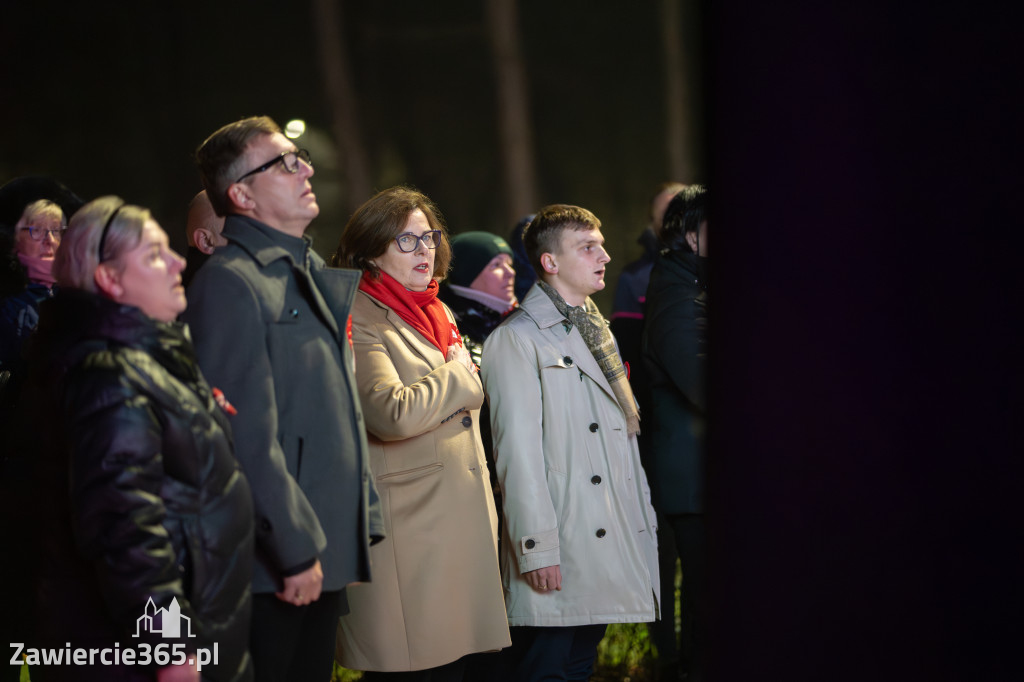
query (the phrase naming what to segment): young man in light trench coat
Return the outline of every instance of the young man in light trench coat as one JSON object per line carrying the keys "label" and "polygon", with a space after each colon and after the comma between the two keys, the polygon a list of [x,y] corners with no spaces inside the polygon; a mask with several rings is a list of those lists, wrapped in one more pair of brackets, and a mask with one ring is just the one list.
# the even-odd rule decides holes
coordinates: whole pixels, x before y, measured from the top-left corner
{"label": "young man in light trench coat", "polygon": [[639,427],[636,406],[607,324],[588,296],[602,289],[608,257],[598,219],[588,210],[573,206],[553,205],[540,210],[525,232],[524,243],[539,279],[516,310],[494,331],[483,346],[482,377],[490,404],[496,468],[503,492],[505,522],[500,565],[513,644],[509,656],[515,680],[557,679],[586,680],[591,673],[597,647],[609,622],[651,622],[659,616],[656,526],[647,481],[640,463],[635,434]]}

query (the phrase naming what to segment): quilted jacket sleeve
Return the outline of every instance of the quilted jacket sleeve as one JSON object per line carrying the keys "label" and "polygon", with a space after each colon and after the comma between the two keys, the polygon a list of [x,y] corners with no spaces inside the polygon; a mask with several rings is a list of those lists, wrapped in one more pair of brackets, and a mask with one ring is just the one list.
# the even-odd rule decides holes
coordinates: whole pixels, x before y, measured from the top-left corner
{"label": "quilted jacket sleeve", "polygon": [[[173,545],[163,523],[167,512],[161,494],[167,482],[164,471],[160,422],[147,396],[139,392],[122,368],[93,366],[80,368],[68,383],[63,402],[63,416],[68,434],[72,433],[69,477],[73,534],[81,554],[94,562],[96,574],[107,610],[125,633],[135,633],[136,620],[143,614],[150,597],[157,608],[167,607],[175,597],[183,613],[197,622],[184,594]],[[140,637],[154,644],[169,640],[140,631]]]}

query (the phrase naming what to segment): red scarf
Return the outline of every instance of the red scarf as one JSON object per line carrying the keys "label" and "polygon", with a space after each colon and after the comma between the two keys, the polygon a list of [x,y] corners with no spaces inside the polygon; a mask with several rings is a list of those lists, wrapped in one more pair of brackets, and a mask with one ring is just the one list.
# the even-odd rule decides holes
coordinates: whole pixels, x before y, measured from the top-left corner
{"label": "red scarf", "polygon": [[438,282],[432,279],[427,289],[421,292],[407,290],[392,277],[382,271],[380,281],[374,279],[369,272],[364,272],[360,283],[359,289],[393,310],[446,356],[449,345],[462,345],[461,337],[455,324],[448,319],[442,302],[437,298],[438,290]]}

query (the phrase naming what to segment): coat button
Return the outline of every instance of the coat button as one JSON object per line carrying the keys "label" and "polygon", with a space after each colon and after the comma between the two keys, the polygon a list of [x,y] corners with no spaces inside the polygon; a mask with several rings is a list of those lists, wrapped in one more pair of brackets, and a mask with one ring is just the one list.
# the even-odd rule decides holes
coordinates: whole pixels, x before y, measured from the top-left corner
{"label": "coat button", "polygon": [[599,428],[598,424],[596,423],[591,423],[589,426],[589,430],[592,432],[597,432]]}
{"label": "coat button", "polygon": [[563,362],[568,366],[572,366],[573,362],[573,360],[571,356],[564,356],[563,358]]}
{"label": "coat button", "polygon": [[294,318],[298,318],[300,312],[296,309],[292,309],[290,312],[291,317]]}
{"label": "coat button", "polygon": [[462,422],[463,426],[469,428],[472,424],[472,420],[470,416],[465,416],[462,420]]}
{"label": "coat button", "polygon": [[596,535],[599,538],[603,538],[606,534],[606,530],[602,528],[597,530]]}
{"label": "coat button", "polygon": [[271,524],[269,520],[265,519],[263,519],[261,523],[261,527],[264,532],[270,532],[271,530]]}
{"label": "coat button", "polygon": [[591,483],[595,485],[596,485],[600,484],[602,480],[600,476],[598,475],[594,475],[591,479]]}
{"label": "coat button", "polygon": [[535,547],[536,543],[533,539],[527,539],[524,544],[527,549],[531,549]]}

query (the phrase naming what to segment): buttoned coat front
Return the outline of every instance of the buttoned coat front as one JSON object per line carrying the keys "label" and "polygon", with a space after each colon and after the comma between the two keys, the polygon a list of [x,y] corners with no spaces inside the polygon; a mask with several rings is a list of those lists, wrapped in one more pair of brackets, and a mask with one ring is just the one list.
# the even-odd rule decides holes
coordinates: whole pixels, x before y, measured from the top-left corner
{"label": "buttoned coat front", "polygon": [[353,359],[345,328],[360,273],[330,268],[311,249],[309,239],[293,239],[251,218],[229,214],[223,232],[229,244],[217,249],[195,276],[188,289],[188,308],[182,317],[191,327],[200,367],[212,386],[218,387],[237,410],[231,419],[236,455],[251,483],[254,503],[257,557],[253,578],[253,593],[264,594],[281,590],[283,572],[321,560],[324,591],[339,591],[352,582],[370,580],[369,543],[383,532],[376,491],[369,474],[362,412],[355,389],[351,365]]}
{"label": "buttoned coat front", "polygon": [[352,311],[352,333],[356,362],[356,381],[366,421],[371,467],[383,505],[386,539],[370,549],[373,583],[351,586],[348,591],[351,612],[341,619],[338,631],[338,660],[344,667],[361,670],[392,671],[420,670],[440,666],[470,653],[501,649],[510,645],[497,560],[497,520],[477,421],[484,394],[478,376],[458,362],[446,362],[445,356],[393,310],[359,290]]}
{"label": "buttoned coat front", "polygon": [[[519,308],[494,330],[483,346],[483,381],[490,405],[496,466],[503,493],[504,528],[501,563],[509,625],[568,626],[603,623],[652,621],[657,617],[658,579],[656,524],[646,477],[641,465],[635,437],[628,436],[626,421],[609,384],[578,330],[557,310],[545,292],[535,284]],[[559,564],[562,577],[562,591],[537,592],[526,583],[522,573]]]}

